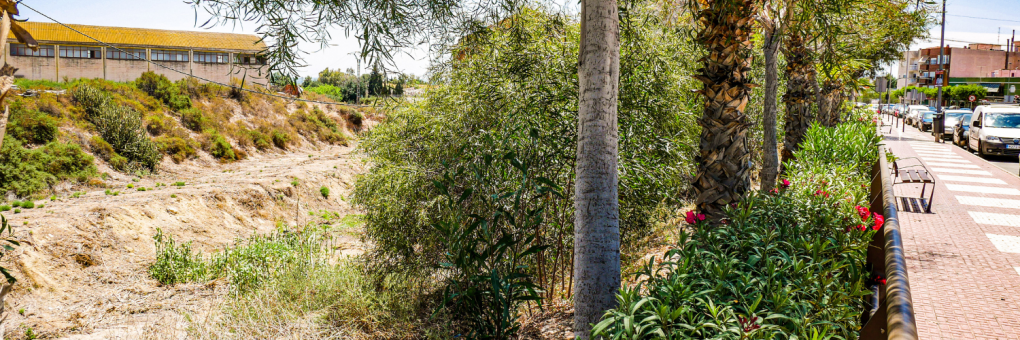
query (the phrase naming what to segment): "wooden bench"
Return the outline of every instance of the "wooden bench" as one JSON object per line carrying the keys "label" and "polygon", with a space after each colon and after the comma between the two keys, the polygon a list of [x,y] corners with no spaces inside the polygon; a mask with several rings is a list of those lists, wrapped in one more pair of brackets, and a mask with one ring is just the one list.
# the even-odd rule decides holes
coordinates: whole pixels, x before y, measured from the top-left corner
{"label": "wooden bench", "polygon": [[[931,206],[934,194],[936,181],[926,166],[916,157],[910,157],[897,160],[893,162],[894,186],[898,184],[922,184],[922,190],[919,198],[923,199],[928,184],[933,185],[925,208],[926,213],[931,213]],[[916,161],[917,164],[903,165],[901,163],[910,160]]]}

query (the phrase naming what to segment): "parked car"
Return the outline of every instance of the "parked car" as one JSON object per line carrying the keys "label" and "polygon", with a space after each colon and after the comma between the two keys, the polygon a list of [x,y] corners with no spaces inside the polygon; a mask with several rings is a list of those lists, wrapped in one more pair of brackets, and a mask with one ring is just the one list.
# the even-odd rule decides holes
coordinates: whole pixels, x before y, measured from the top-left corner
{"label": "parked car", "polygon": [[934,111],[918,111],[918,117],[916,125],[920,131],[924,132],[932,128],[934,116],[937,113]]}
{"label": "parked car", "polygon": [[963,115],[953,126],[953,131],[952,136],[954,144],[955,144],[961,147],[965,147],[969,136],[968,131],[969,133],[970,121],[973,114],[968,112]]}
{"label": "parked car", "polygon": [[946,114],[946,125],[942,127],[946,129],[942,131],[942,138],[954,140],[955,129],[956,125],[960,123],[960,119],[962,119],[965,115],[970,119],[970,110],[950,109],[950,110],[941,111]]}
{"label": "parked car", "polygon": [[977,107],[971,117],[968,141],[968,149],[977,150],[978,154],[982,156],[991,154],[996,155],[1020,155],[1020,106],[1012,105],[983,105]]}
{"label": "parked car", "polygon": [[917,114],[922,111],[934,111],[923,105],[911,105],[906,107],[906,114],[904,118],[906,123],[916,127],[916,123],[918,119]]}

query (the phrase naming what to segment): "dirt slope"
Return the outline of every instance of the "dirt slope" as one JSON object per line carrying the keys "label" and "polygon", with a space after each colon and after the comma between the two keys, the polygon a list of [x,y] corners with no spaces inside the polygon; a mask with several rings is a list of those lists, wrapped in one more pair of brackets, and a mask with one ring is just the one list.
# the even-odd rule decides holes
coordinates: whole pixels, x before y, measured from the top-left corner
{"label": "dirt slope", "polygon": [[[210,166],[169,164],[161,173],[132,182],[135,177],[109,171],[113,176],[106,181],[110,191],[121,191],[118,196],[106,195],[103,188],[57,188],[62,192],[55,201],[44,200],[45,208],[4,213],[15,227],[18,238],[29,241],[4,261],[20,280],[15,289],[6,299],[5,338],[24,338],[28,329],[41,338],[98,339],[139,339],[145,327],[180,319],[182,313],[199,317],[214,308],[227,289],[223,284],[198,285],[190,284],[162,287],[146,273],[147,266],[153,262],[155,249],[152,237],[158,227],[181,241],[193,240],[196,248],[206,253],[232,243],[236,238],[273,231],[278,220],[290,225],[307,223],[311,218],[307,212],[325,209],[343,214],[355,213],[346,198],[353,189],[353,178],[367,167],[351,146],[325,146],[257,155],[235,163]],[[346,253],[360,253],[360,242],[352,238],[342,245]],[[318,193],[321,186],[330,187],[330,198],[324,198]],[[145,187],[147,191],[125,188],[129,184]],[[71,192],[85,191],[84,195],[72,199]],[[179,181],[187,183],[182,187],[171,186]],[[296,179],[299,183],[295,188],[291,182]],[[157,182],[169,185],[156,187]]]}

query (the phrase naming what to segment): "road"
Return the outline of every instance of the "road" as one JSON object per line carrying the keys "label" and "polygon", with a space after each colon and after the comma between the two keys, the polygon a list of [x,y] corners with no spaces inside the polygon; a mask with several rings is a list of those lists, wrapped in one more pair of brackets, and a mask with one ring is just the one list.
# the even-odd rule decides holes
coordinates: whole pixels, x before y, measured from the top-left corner
{"label": "road", "polygon": [[[1013,175],[1020,176],[1020,163],[1017,156],[984,156],[983,159],[989,163]],[[916,128],[909,126],[905,128],[909,131],[913,129],[913,132],[919,132]],[[931,140],[934,144],[934,137],[931,137]],[[896,127],[897,131],[903,128]],[[976,151],[971,153],[977,155]],[[951,142],[947,142],[947,144],[951,144]]]}

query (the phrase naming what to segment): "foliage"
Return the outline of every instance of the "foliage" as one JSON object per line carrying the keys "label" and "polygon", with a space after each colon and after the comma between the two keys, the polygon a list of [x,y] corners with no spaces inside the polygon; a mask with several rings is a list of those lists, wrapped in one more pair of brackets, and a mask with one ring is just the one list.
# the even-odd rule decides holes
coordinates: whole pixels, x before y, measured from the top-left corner
{"label": "foliage", "polygon": [[[561,189],[547,178],[529,176],[529,165],[518,160],[515,153],[510,152],[497,159],[490,155],[483,156],[484,162],[465,174],[465,168],[451,169],[444,173],[442,180],[434,180],[434,185],[441,194],[443,202],[452,213],[432,226],[439,231],[445,249],[440,265],[445,269],[441,276],[446,278],[445,300],[442,308],[448,309],[456,320],[462,320],[466,339],[509,339],[519,331],[518,309],[523,302],[535,302],[541,307],[541,292],[528,266],[534,256],[545,250],[549,245],[535,245],[536,232],[543,222],[543,206],[526,205],[532,197],[562,197]],[[454,178],[471,175],[477,178],[479,187],[496,187],[497,194],[481,196],[482,203],[471,206],[464,205],[475,193],[472,187],[459,187]],[[502,172],[507,178],[492,178],[501,174],[488,171],[493,162],[510,164],[516,171]],[[498,186],[519,181],[513,188],[502,188]]]}
{"label": "foliage", "polygon": [[328,116],[317,107],[313,107],[312,112],[300,111],[290,117],[289,122],[300,133],[305,136],[314,137],[318,140],[333,144],[346,144],[346,138],[343,134],[342,127],[338,124],[336,120]]}
{"label": "foliage", "polygon": [[78,145],[58,142],[51,142],[41,147],[33,149],[26,149],[16,138],[6,138],[0,151],[0,193],[12,192],[19,196],[28,196],[49,188],[61,181],[68,180],[81,183],[97,175],[97,170],[93,163],[93,157],[82,151]]}
{"label": "foliage", "polygon": [[177,111],[183,110],[191,107],[191,101],[187,94],[176,84],[164,76],[151,71],[143,73],[134,83],[136,87],[153,97],[160,100],[172,110]]}
{"label": "foliage", "polygon": [[54,140],[58,133],[58,120],[45,113],[38,111],[25,109],[21,101],[14,103],[10,108],[8,132],[11,137],[16,138],[27,144],[44,144]]}
{"label": "foliage", "polygon": [[[399,267],[410,271],[435,267],[443,253],[440,236],[431,225],[449,218],[451,211],[443,208],[441,194],[429,184],[445,169],[483,164],[483,155],[516,151],[521,162],[531,164],[530,174],[564,184],[565,198],[550,198],[543,218],[547,221],[535,243],[552,246],[542,261],[531,268],[542,268],[551,277],[567,275],[573,231],[573,184],[577,122],[577,57],[578,25],[567,18],[527,10],[500,28],[484,31],[465,44],[443,72],[434,76],[444,83],[428,93],[424,99],[387,115],[386,121],[367,132],[361,144],[373,165],[368,173],[358,178],[353,200],[366,209],[366,236],[375,244],[373,256],[388,268]],[[656,23],[657,17],[637,10],[628,14],[623,24],[619,105],[621,230],[625,248],[651,231],[652,216],[658,206],[674,204],[686,196],[694,157],[692,148],[698,128],[691,110],[697,106],[693,80],[688,77],[695,57],[689,43],[675,37],[675,32]],[[465,206],[486,205],[480,198],[498,193],[495,188],[510,186],[511,181],[497,186],[481,185],[475,177],[454,178],[458,186],[471,187],[476,191]],[[497,164],[487,169],[495,175],[512,169],[509,165]],[[524,205],[533,210],[540,201],[529,199]],[[558,279],[546,278],[545,285],[554,286]]]}
{"label": "foliage", "polygon": [[83,84],[74,88],[72,95],[81,105],[86,114],[86,119],[93,124],[101,137],[110,144],[117,154],[127,159],[129,163],[117,169],[124,170],[139,167],[154,170],[161,157],[156,145],[149,137],[142,123],[141,115],[134,110],[118,105],[109,94],[87,84]]}
{"label": "foliage", "polygon": [[321,186],[319,190],[320,193],[323,198],[329,198],[330,191],[328,187],[324,186]]}
{"label": "foliage", "polygon": [[769,193],[756,193],[727,211],[726,224],[715,226],[699,221],[681,231],[677,245],[658,260],[651,260],[635,275],[642,280],[636,287],[622,289],[618,297],[619,307],[607,312],[593,332],[609,339],[660,338],[764,339],[783,338],[857,338],[865,297],[876,282],[864,266],[867,247],[881,220],[856,208],[867,203],[867,184],[870,180],[870,168],[856,163],[875,162],[878,138],[855,136],[859,133],[877,135],[870,121],[843,123],[856,127],[812,128],[807,135],[804,144],[837,147],[839,151],[827,152],[824,147],[800,149],[797,162],[788,171],[790,185]]}
{"label": "foliage", "polygon": [[[0,242],[5,243],[0,245],[3,248],[0,251],[0,258],[15,250],[12,246],[20,246],[19,242],[13,239],[13,228],[8,222],[5,216],[0,215]],[[13,284],[17,281],[15,277],[10,274],[9,270],[5,267],[0,266],[0,270],[8,284]],[[3,237],[4,232],[7,232],[8,236],[7,237]]]}
{"label": "foliage", "polygon": [[178,137],[165,136],[161,136],[154,139],[154,141],[157,145],[160,152],[169,155],[175,163],[179,163],[185,160],[197,157],[197,153],[196,149],[200,147],[199,143],[191,139],[186,139]]}

